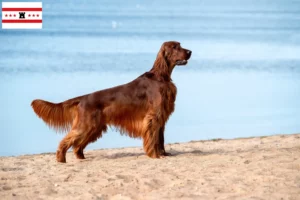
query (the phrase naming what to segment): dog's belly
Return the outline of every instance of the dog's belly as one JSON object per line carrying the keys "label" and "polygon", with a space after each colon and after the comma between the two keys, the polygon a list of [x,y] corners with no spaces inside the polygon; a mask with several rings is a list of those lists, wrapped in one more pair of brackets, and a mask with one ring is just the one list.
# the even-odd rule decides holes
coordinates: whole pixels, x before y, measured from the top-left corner
{"label": "dog's belly", "polygon": [[122,106],[118,105],[118,106],[111,105],[111,106],[106,107],[103,111],[105,122],[107,125],[116,127],[121,133],[121,134],[125,134],[129,136],[134,138],[138,138],[141,137],[146,128],[145,117],[147,113],[147,109],[140,107],[140,108],[129,106]]}

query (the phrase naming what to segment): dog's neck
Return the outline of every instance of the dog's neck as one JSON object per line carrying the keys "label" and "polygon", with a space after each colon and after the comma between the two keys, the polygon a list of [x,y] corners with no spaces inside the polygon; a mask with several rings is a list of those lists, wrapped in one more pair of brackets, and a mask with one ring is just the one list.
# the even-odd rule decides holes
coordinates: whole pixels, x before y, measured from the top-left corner
{"label": "dog's neck", "polygon": [[175,66],[175,65],[173,66],[167,63],[167,62],[164,57],[158,56],[154,63],[153,67],[152,68],[150,71],[151,72],[159,79],[157,80],[166,81],[172,81],[171,76],[173,70]]}

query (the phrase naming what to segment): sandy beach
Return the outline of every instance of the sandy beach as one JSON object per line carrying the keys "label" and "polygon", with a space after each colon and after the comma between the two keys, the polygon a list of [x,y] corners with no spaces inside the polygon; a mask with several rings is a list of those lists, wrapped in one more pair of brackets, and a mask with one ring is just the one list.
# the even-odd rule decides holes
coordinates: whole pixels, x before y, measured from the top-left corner
{"label": "sandy beach", "polygon": [[13,157],[0,157],[0,199],[250,199],[270,199],[295,200],[300,199],[300,134],[278,135],[274,136],[225,140],[216,139],[207,141],[193,141],[186,143],[166,144],[166,148],[173,156],[157,159],[151,159],[144,155],[142,148],[129,148],[94,150],[86,151],[86,160],[77,160],[71,151],[67,155],[67,164],[56,163],[54,153],[34,155],[28,155]]}

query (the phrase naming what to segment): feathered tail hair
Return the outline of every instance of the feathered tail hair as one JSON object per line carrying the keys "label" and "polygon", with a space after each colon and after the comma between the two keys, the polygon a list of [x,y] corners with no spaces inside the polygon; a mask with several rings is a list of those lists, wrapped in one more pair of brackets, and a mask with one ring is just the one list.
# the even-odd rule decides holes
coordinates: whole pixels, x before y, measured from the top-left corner
{"label": "feathered tail hair", "polygon": [[76,107],[79,103],[83,96],[81,96],[59,103],[53,103],[46,101],[38,99],[32,101],[31,105],[34,111],[37,115],[40,118],[51,128],[55,129],[57,133],[58,132],[65,132],[69,130],[75,117],[76,111]]}

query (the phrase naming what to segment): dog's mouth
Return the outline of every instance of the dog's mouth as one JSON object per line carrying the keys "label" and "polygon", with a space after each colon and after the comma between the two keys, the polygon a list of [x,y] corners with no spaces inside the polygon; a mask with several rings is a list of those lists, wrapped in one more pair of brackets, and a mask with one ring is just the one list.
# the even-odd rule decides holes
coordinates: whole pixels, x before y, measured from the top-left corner
{"label": "dog's mouth", "polygon": [[177,60],[176,63],[176,65],[185,65],[189,62],[186,60]]}

